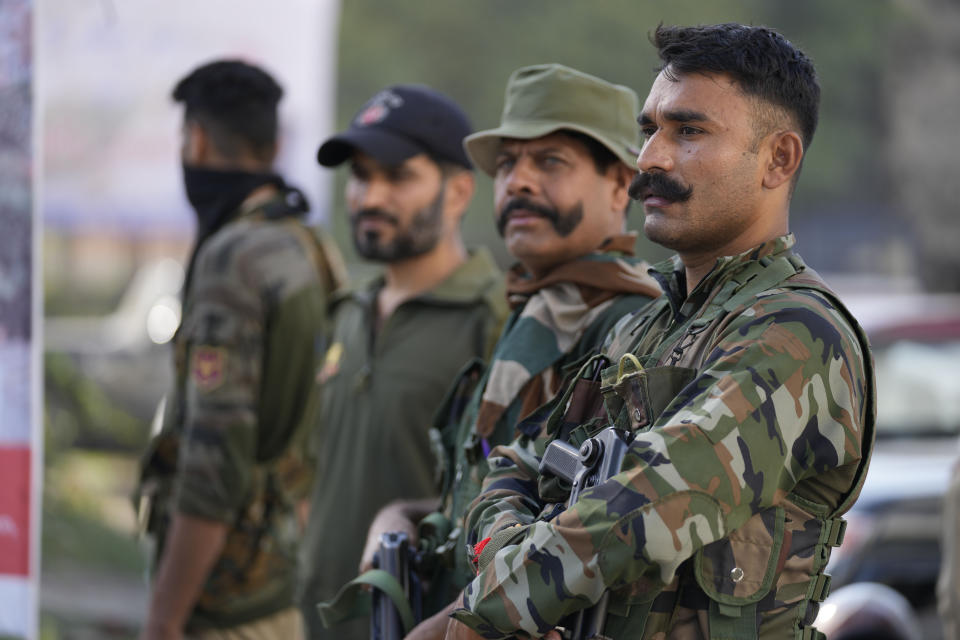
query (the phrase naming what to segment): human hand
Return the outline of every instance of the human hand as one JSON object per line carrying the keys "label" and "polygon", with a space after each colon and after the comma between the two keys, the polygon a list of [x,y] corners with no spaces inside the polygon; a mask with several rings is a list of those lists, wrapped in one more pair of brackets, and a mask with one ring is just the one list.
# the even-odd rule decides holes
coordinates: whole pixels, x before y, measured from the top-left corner
{"label": "human hand", "polygon": [[405,503],[394,502],[382,508],[375,517],[369,529],[359,567],[359,573],[363,573],[373,568],[374,555],[378,549],[381,535],[388,532],[401,531],[407,534],[411,544],[417,544],[417,530],[416,523],[410,518]]}

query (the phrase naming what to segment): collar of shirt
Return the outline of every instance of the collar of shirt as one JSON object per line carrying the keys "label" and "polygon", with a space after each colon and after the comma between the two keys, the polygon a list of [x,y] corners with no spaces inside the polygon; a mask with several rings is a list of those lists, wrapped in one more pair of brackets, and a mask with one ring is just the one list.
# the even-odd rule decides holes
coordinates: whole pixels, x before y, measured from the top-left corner
{"label": "collar of shirt", "polygon": [[[497,283],[502,280],[502,276],[490,251],[484,246],[470,251],[467,260],[457,267],[446,279],[436,286],[412,299],[421,302],[434,305],[471,305],[483,300]],[[376,298],[377,291],[384,286],[385,277],[381,274],[350,290],[344,291],[341,297],[352,297],[370,305]]]}

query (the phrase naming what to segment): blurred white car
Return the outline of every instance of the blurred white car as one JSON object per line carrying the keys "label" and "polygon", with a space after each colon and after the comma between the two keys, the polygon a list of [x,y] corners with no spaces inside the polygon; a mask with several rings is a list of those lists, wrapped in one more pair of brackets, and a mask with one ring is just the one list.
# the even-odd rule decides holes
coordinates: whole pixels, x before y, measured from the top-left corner
{"label": "blurred white car", "polygon": [[[47,356],[67,356],[81,381],[93,383],[104,394],[108,401],[145,426],[149,424],[159,401],[172,382],[172,352],[168,344],[179,325],[181,315],[180,294],[184,273],[182,265],[176,260],[165,258],[144,264],[135,273],[116,307],[111,313],[101,316],[47,317],[44,322],[44,350]],[[50,390],[51,381],[48,376],[48,402],[65,389]]]}

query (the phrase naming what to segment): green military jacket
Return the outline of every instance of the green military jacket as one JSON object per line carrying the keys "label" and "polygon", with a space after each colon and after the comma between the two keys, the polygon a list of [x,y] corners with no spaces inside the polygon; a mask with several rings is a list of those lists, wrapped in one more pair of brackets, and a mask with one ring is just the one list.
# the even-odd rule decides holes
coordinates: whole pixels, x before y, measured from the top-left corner
{"label": "green military jacket", "polygon": [[[688,296],[682,266],[677,259],[659,264],[654,271],[666,295],[618,323],[599,363],[611,364],[595,379],[589,366],[561,398],[548,424],[551,436],[578,441],[611,423],[636,435],[616,476],[584,491],[566,510],[550,479],[537,473],[545,441],[520,440],[500,450],[466,524],[475,538],[492,537],[480,556],[481,574],[468,586],[456,617],[491,638],[516,634],[538,637],[609,593],[606,635],[612,638],[817,638],[812,622],[829,582],[822,573],[830,551],[843,538],[840,516],[856,498],[867,467],[873,435],[874,383],[866,336],[822,281],[791,253],[792,236],[784,236],[737,256],[723,258]],[[578,397],[578,389],[596,390]]]}
{"label": "green military jacket", "polygon": [[230,526],[223,553],[213,567],[186,625],[187,630],[233,627],[278,612],[294,604],[296,548],[298,543],[294,504],[309,490],[310,468],[303,455],[301,423],[325,333],[325,311],[328,293],[339,283],[332,247],[288,212],[284,192],[259,206],[243,213],[208,238],[199,249],[185,289],[182,324],[175,337],[175,386],[168,398],[162,428],[145,456],[140,493],[153,499],[146,528],[157,536],[157,558],[161,556],[170,517],[175,512],[225,523]]}
{"label": "green military jacket", "polygon": [[368,633],[365,619],[324,630],[316,612],[316,603],[332,598],[344,584],[356,577],[367,530],[379,508],[396,499],[416,499],[436,495],[436,466],[428,435],[434,414],[453,378],[468,360],[487,357],[508,313],[501,274],[487,250],[476,250],[453,274],[432,290],[399,305],[378,331],[374,332],[376,294],[383,285],[382,277],[364,288],[342,294],[333,305],[333,338],[319,371],[317,401],[311,421],[317,468],[301,566],[303,573],[301,600],[311,637],[365,637]]}

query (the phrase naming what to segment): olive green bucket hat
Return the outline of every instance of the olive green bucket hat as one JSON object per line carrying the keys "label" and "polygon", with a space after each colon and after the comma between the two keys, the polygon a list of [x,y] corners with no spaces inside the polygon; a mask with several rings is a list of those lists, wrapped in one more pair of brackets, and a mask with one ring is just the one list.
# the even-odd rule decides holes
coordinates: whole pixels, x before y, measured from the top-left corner
{"label": "olive green bucket hat", "polygon": [[599,78],[559,64],[545,64],[519,68],[508,79],[501,123],[498,128],[478,132],[464,138],[464,147],[474,164],[490,176],[495,175],[495,160],[502,138],[525,139],[538,138],[562,129],[573,130],[590,136],[606,147],[629,167],[635,170],[639,144],[639,128],[636,121],[640,108],[637,94],[628,87],[607,82]]}

